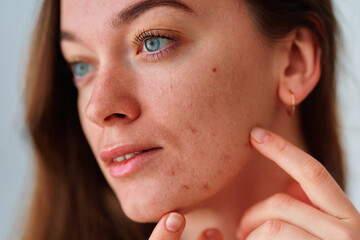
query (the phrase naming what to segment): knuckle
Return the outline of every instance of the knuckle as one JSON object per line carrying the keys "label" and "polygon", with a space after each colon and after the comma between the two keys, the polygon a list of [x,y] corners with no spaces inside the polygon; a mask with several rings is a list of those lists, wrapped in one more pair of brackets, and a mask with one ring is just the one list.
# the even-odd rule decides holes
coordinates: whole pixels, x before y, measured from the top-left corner
{"label": "knuckle", "polygon": [[273,238],[279,236],[283,228],[283,224],[281,221],[277,220],[268,220],[264,223],[263,228],[263,233],[266,238]]}
{"label": "knuckle", "polygon": [[290,208],[294,203],[294,199],[290,196],[286,194],[282,193],[278,193],[274,195],[269,199],[269,203],[272,208],[281,209],[283,210],[286,209]]}
{"label": "knuckle", "polygon": [[276,142],[278,143],[276,145],[278,153],[280,154],[284,154],[288,151],[289,147],[289,146],[288,142],[284,141],[286,140],[280,139]]}
{"label": "knuckle", "polygon": [[325,182],[328,178],[329,175],[326,169],[321,164],[321,163],[315,160],[311,159],[307,160],[303,167],[303,174],[305,177],[306,178],[311,181],[319,184]]}

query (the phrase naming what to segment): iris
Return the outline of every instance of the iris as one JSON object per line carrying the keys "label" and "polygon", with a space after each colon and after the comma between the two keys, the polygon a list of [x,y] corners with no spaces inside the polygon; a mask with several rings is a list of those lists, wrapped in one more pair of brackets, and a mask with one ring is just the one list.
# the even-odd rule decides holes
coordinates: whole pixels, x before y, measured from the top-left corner
{"label": "iris", "polygon": [[73,68],[73,73],[75,77],[82,77],[86,75],[91,69],[91,66],[89,64],[81,62],[77,63],[76,63]]}
{"label": "iris", "polygon": [[154,52],[159,50],[160,48],[161,50],[162,40],[166,40],[165,38],[153,37],[148,39],[147,39],[144,44],[145,49],[150,52]]}

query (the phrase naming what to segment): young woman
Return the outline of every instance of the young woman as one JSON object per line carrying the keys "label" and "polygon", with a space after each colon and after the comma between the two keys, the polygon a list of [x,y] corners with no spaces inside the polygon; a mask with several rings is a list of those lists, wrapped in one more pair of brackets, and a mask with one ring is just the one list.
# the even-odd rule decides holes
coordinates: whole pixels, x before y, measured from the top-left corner
{"label": "young woman", "polygon": [[345,185],[341,149],[338,138],[334,75],[336,22],[333,15],[331,2],[327,0],[262,1],[258,0],[125,0],[89,1],[45,0],[35,32],[27,78],[27,120],[37,157],[37,178],[33,202],[24,239],[148,239],[262,239],[360,239],[360,215],[343,191]]}

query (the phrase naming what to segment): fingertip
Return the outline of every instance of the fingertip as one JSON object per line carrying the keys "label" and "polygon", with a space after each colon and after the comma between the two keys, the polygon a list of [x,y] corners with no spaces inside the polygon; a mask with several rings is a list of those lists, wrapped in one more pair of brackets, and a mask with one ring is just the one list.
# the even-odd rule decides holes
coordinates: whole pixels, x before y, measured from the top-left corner
{"label": "fingertip", "polygon": [[213,228],[209,229],[204,230],[200,238],[202,240],[223,240],[223,236],[221,232],[217,229]]}
{"label": "fingertip", "polygon": [[256,126],[251,131],[250,135],[252,140],[253,140],[258,144],[262,144],[266,142],[270,137],[270,133],[264,129],[260,127]]}
{"label": "fingertip", "polygon": [[185,224],[185,220],[184,216],[176,212],[172,212],[166,217],[165,224],[167,230],[173,233],[177,233],[181,231],[183,228]]}
{"label": "fingertip", "polygon": [[179,213],[175,212],[171,212],[166,214],[165,214],[160,220],[154,229],[149,239],[150,240],[179,240],[185,227],[185,223],[186,221],[184,216]]}

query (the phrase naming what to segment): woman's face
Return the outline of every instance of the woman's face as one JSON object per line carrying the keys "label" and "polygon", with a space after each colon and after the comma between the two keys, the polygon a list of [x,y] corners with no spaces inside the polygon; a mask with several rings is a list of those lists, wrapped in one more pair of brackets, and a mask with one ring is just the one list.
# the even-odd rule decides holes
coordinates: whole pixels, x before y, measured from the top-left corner
{"label": "woman's face", "polygon": [[[61,0],[61,24],[62,36],[61,45],[64,56],[72,65],[75,83],[78,89],[78,109],[83,130],[105,177],[117,196],[126,214],[135,221],[155,221],[168,211],[186,209],[208,198],[231,183],[239,174],[253,153],[248,144],[249,131],[255,125],[270,126],[275,112],[277,84],[275,66],[276,50],[265,46],[250,21],[249,14],[242,0],[191,0],[177,1],[101,0]],[[140,154],[120,163],[114,163],[113,159],[124,154],[149,150]]]}

